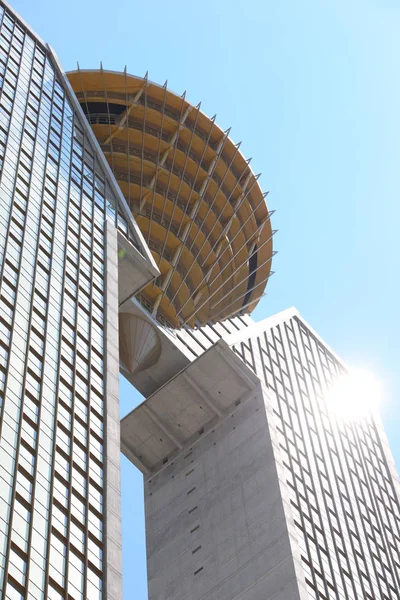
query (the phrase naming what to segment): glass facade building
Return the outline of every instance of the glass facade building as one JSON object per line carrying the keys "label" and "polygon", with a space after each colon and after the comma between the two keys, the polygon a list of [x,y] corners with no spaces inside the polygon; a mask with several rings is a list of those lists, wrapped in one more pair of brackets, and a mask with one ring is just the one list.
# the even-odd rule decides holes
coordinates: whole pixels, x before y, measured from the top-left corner
{"label": "glass facade building", "polygon": [[4,599],[120,598],[119,441],[118,366],[118,245],[122,245],[144,263],[149,259],[115,182],[51,49],[29,30],[4,3],[0,2],[0,581]]}

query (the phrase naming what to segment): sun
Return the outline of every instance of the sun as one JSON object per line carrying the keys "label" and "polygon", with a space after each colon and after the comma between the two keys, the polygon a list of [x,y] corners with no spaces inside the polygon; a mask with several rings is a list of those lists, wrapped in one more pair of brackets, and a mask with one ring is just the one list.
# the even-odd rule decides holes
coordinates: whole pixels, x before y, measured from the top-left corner
{"label": "sun", "polygon": [[378,412],[382,401],[383,392],[381,383],[373,373],[367,370],[357,368],[351,369],[346,373],[342,375],[334,382],[327,395],[326,399],[329,407],[339,418],[350,420],[362,420],[370,414]]}

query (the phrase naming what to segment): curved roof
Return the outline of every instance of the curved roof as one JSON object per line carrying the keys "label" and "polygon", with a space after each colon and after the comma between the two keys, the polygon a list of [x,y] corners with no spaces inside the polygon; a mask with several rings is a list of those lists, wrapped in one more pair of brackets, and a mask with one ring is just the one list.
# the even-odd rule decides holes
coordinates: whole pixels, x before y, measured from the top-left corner
{"label": "curved roof", "polygon": [[195,326],[222,320],[236,314],[252,311],[261,297],[270,274],[273,253],[270,214],[256,176],[234,142],[229,137],[229,131],[222,131],[211,118],[180,96],[148,80],[123,73],[102,70],[73,71],[67,74],[71,84],[162,274],[141,292],[140,299],[149,311],[172,327]]}

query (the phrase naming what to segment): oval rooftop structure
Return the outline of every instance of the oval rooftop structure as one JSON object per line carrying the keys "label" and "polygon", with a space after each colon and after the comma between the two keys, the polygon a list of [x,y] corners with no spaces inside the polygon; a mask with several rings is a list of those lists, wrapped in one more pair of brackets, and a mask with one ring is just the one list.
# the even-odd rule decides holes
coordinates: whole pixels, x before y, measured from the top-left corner
{"label": "oval rooftop structure", "polygon": [[215,117],[210,118],[182,97],[145,78],[101,70],[77,70],[67,74],[76,95],[159,268],[161,275],[139,293],[139,300],[160,322],[174,328],[199,326],[253,310],[262,295],[271,272],[271,262],[273,254],[270,215],[256,176],[227,131],[223,131],[215,124]]}

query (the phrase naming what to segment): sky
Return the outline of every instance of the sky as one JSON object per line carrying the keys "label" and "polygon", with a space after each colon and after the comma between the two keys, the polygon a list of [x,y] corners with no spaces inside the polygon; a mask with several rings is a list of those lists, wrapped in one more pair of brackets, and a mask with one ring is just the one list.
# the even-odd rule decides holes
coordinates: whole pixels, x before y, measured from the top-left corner
{"label": "sky", "polygon": [[[231,125],[234,142],[242,141],[241,151],[250,158],[264,190],[269,190],[268,205],[276,210],[271,225],[279,231],[275,238],[274,275],[268,283],[267,294],[253,314],[258,320],[295,304],[307,321],[350,366],[369,370],[381,380],[385,393],[381,413],[395,459],[400,468],[400,366],[399,271],[400,245],[400,78],[399,74],[400,38],[400,5],[397,0],[260,0],[154,0],[150,2],[90,0],[12,0],[13,7],[53,47],[66,71],[76,68],[97,68],[101,60],[105,69],[123,70],[126,64],[129,72],[162,83],[168,78],[169,89],[181,94],[186,89],[188,99],[210,115],[217,113],[217,122],[224,130]],[[142,485],[141,474],[122,457],[123,566],[124,600],[147,600]],[[130,385],[121,380],[121,414],[125,414],[142,400]]]}

